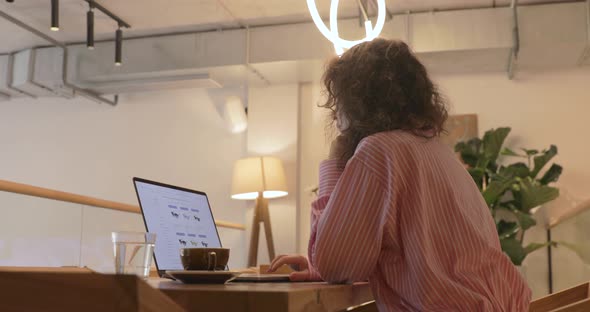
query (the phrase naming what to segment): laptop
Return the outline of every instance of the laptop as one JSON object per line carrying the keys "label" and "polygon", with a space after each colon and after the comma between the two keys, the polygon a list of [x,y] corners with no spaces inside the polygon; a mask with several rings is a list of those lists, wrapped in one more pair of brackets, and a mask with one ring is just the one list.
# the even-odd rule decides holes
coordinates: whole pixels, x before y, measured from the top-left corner
{"label": "laptop", "polygon": [[[174,279],[168,272],[179,271],[184,271],[179,252],[180,248],[221,248],[222,245],[206,193],[181,187],[166,184],[135,177],[133,181],[147,233],[156,233],[157,237],[154,252],[154,259],[159,277]],[[288,275],[264,274],[242,274],[232,280],[234,281],[255,282],[288,281]],[[228,266],[225,271],[229,271]]]}

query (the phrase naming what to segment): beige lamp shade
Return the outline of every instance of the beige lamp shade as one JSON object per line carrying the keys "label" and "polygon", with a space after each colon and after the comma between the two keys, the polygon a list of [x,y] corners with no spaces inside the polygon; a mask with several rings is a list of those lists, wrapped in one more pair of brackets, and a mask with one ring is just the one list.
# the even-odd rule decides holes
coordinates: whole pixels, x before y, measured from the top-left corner
{"label": "beige lamp shade", "polygon": [[232,185],[232,199],[252,200],[257,198],[261,191],[264,198],[276,198],[288,195],[286,184],[285,174],[281,160],[274,157],[252,157],[238,160],[234,165]]}

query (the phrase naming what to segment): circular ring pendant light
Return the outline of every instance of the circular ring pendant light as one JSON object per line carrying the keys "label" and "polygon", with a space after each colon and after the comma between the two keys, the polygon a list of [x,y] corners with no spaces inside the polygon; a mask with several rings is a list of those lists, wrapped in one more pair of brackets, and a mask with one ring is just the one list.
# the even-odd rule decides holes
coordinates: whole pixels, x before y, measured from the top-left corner
{"label": "circular ring pendant light", "polygon": [[318,11],[315,0],[307,0],[307,5],[313,20],[316,26],[322,34],[325,37],[333,43],[337,54],[340,55],[344,52],[344,49],[349,49],[358,44],[372,40],[379,36],[384,26],[386,15],[386,9],[385,0],[377,0],[378,12],[377,20],[375,26],[373,26],[370,20],[365,21],[365,38],[358,40],[343,40],[339,35],[337,21],[339,0],[331,0],[330,11],[330,29],[327,28],[322,19]]}

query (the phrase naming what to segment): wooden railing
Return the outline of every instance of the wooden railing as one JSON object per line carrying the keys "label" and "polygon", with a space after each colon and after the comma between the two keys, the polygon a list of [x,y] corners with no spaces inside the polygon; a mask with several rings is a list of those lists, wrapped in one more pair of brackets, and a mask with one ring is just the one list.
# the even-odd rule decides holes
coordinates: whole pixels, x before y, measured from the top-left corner
{"label": "wooden railing", "polygon": [[[24,184],[4,180],[0,180],[0,191],[8,192],[50,199],[60,201],[73,203],[121,211],[135,213],[141,213],[140,209],[138,206],[101,199],[65,192],[45,188]],[[245,226],[241,224],[224,221],[220,220],[216,220],[216,226],[221,227],[241,230],[245,230]]]}
{"label": "wooden railing", "polygon": [[531,302],[529,312],[585,312],[590,311],[590,284],[589,282],[544,297]]}

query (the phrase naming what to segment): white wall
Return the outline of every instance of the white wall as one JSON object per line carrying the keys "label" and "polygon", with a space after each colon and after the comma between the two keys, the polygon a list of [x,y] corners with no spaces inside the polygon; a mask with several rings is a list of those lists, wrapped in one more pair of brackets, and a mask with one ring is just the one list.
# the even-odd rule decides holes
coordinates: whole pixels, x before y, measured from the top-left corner
{"label": "white wall", "polygon": [[[504,74],[458,75],[453,76],[435,77],[438,83],[451,102],[453,114],[474,113],[478,114],[480,134],[491,128],[510,126],[512,131],[507,142],[508,146],[540,149],[548,148],[550,144],[556,144],[560,152],[554,160],[564,167],[564,171],[557,185],[581,199],[590,198],[590,145],[586,137],[590,132],[587,126],[588,117],[590,113],[590,67],[566,70],[546,72],[518,72],[515,80],[509,81]],[[590,279],[590,267],[586,265],[570,250],[562,247],[553,250],[554,290],[563,289]],[[590,245],[586,239],[590,234],[590,218],[585,214],[576,219],[561,225],[553,230],[553,239],[577,244],[585,250],[590,250]],[[525,261],[524,265],[527,277],[536,297],[546,294],[548,290],[547,281],[547,258],[546,249],[530,255]],[[544,242],[547,237],[543,227],[539,226],[527,233],[526,240],[530,242]]]}
{"label": "white wall", "polygon": [[[450,101],[453,114],[474,113],[478,114],[480,134],[491,128],[506,126],[512,127],[512,133],[507,142],[508,146],[543,149],[554,143],[559,147],[559,155],[555,160],[565,168],[559,185],[582,199],[590,197],[590,145],[587,137],[590,133],[587,123],[590,112],[590,67],[563,71],[541,72],[517,72],[517,79],[509,81],[504,73],[443,76],[434,77]],[[302,85],[301,108],[301,160],[300,174],[301,200],[300,215],[302,219],[309,218],[309,205],[312,199],[305,189],[312,185],[317,185],[317,165],[327,154],[329,143],[323,133],[325,123],[324,112],[316,106],[320,98],[319,84]],[[553,251],[555,290],[562,289],[590,279],[590,269],[574,253],[562,247]],[[590,251],[588,240],[590,236],[590,213],[582,216],[553,229],[553,239],[575,243]],[[536,297],[543,295],[547,292],[547,252],[543,250],[530,255],[524,264],[527,277]],[[299,252],[305,253],[309,229],[309,221],[301,223]],[[545,230],[539,226],[527,233],[527,241],[545,242]]]}
{"label": "white wall", "polygon": [[301,85],[300,98],[300,118],[299,122],[300,132],[300,147],[299,151],[300,163],[300,178],[299,185],[300,191],[299,195],[300,201],[299,211],[300,227],[297,250],[299,254],[307,255],[307,249],[310,233],[310,222],[311,204],[315,197],[311,190],[318,186],[319,176],[319,165],[321,161],[327,158],[331,141],[330,140],[331,133],[326,133],[326,126],[329,115],[329,111],[318,107],[318,103],[323,105],[320,84],[307,83]]}
{"label": "white wall", "polygon": [[[215,218],[243,224],[245,220],[245,203],[230,200],[231,177],[233,161],[245,155],[246,134],[230,134],[206,90],[185,89],[122,96],[117,107],[102,105],[79,98],[71,100],[46,98],[36,99],[18,99],[0,103],[0,179],[4,179],[127,203],[138,204],[130,178],[137,176],[208,192]],[[58,210],[53,211],[46,200],[17,198],[0,192],[0,265],[16,265],[27,262],[22,258],[27,254],[15,253],[14,244],[23,244],[22,240],[11,242],[9,238],[25,237],[14,228],[28,229],[41,245],[51,243],[42,236],[68,237],[74,234],[84,237],[82,265],[89,264],[103,270],[111,265],[111,260],[103,258],[111,254],[109,231],[120,229],[143,229],[140,215],[102,210],[78,205],[60,204]],[[231,267],[244,267],[246,262],[244,231],[221,229],[222,243],[232,249]],[[57,259],[47,265],[78,265],[69,258],[58,259],[65,243],[54,249]],[[67,245],[77,255],[81,244]],[[80,219],[84,222],[82,235],[80,231]],[[34,208],[36,212],[31,216],[27,210]],[[68,230],[68,235],[55,233]]]}
{"label": "white wall", "polygon": [[[247,147],[249,156],[275,156],[282,160],[285,170],[289,195],[285,197],[269,200],[269,211],[276,255],[296,253],[297,221],[297,197],[298,191],[297,176],[298,172],[297,167],[298,120],[299,88],[297,84],[290,84],[250,89],[248,99],[248,119],[249,125],[247,137]],[[266,264],[270,263],[263,226],[261,228],[258,256],[258,264]],[[252,201],[249,206],[247,217],[247,224],[250,228],[253,212],[254,202]],[[250,240],[250,231],[248,231],[248,244]]]}
{"label": "white wall", "polygon": [[[232,201],[229,197],[233,161],[247,155],[274,155],[284,160],[290,196],[269,202],[277,254],[298,252],[305,255],[309,230],[309,206],[313,198],[307,189],[317,183],[317,165],[327,155],[329,140],[325,134],[325,111],[315,106],[321,101],[319,84],[303,84],[253,88],[249,94],[249,129],[247,135],[232,135],[227,132],[214,102],[205,90],[180,90],[124,96],[117,108],[101,105],[81,99],[19,99],[0,104],[0,178],[130,203],[137,203],[130,180],[134,175],[199,189],[208,192],[216,218],[250,225],[253,202]],[[586,116],[590,115],[590,93],[587,89],[590,70],[586,68],[557,72],[518,73],[517,80],[509,81],[504,74],[459,75],[434,77],[452,103],[452,113],[478,113],[481,133],[491,127],[510,126],[514,129],[508,145],[542,149],[555,143],[559,148],[558,162],[565,167],[560,185],[581,198],[589,198],[590,166],[586,165],[590,150],[585,138]],[[62,204],[49,214],[46,200],[16,198],[12,195],[0,194],[0,265],[24,263],[32,265],[69,265],[86,264],[100,268],[109,267],[108,232],[118,229],[141,229],[142,225],[138,215],[98,210],[77,205]],[[590,278],[590,271],[574,254],[560,247],[554,257],[556,290]],[[223,244],[232,248],[231,267],[245,267],[250,232],[221,230]],[[545,292],[546,256],[543,250],[530,256],[526,263],[527,274],[537,296]],[[586,219],[579,218],[554,229],[555,239],[579,243],[589,236]],[[268,263],[264,235],[260,235],[259,263]],[[527,239],[544,240],[544,229],[538,228],[527,235]],[[46,247],[28,251],[27,243],[46,236],[37,245]],[[64,257],[28,258],[23,257],[56,253]],[[76,235],[83,237],[82,248],[76,240],[66,239]]]}
{"label": "white wall", "polygon": [[504,74],[470,75],[447,76],[434,78],[451,101],[453,113],[478,113],[480,133],[493,127],[508,126],[512,127],[512,132],[507,143],[511,145],[533,148],[545,148],[552,144],[557,144],[559,151],[556,161],[564,166],[564,172],[559,183],[576,195],[590,197],[588,186],[590,179],[590,167],[587,160],[590,155],[590,145],[584,143],[584,134],[590,133],[586,125],[590,111],[590,67],[563,71],[518,73],[516,80],[509,81]]}

